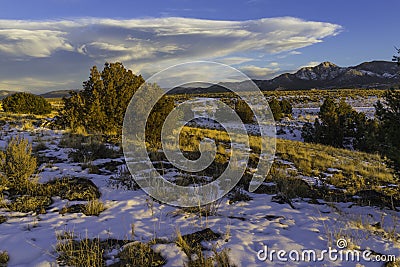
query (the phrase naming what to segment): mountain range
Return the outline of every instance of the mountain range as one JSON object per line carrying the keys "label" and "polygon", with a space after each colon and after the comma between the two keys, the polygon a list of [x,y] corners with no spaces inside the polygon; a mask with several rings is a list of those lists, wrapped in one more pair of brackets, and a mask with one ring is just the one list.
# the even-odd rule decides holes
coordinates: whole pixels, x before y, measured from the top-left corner
{"label": "mountain range", "polygon": [[310,89],[314,88],[321,89],[344,88],[388,88],[400,84],[400,68],[395,62],[379,61],[373,61],[371,62],[365,62],[356,66],[346,67],[340,67],[330,62],[324,62],[314,67],[306,67],[302,68],[293,74],[287,73],[280,75],[272,80],[255,80],[255,83],[259,86],[261,90],[292,89],[292,90],[301,89]]}
{"label": "mountain range", "polygon": [[[253,80],[262,91],[281,90],[320,89],[361,88],[367,88],[386,89],[400,84],[400,68],[395,62],[383,61],[373,61],[362,63],[356,66],[345,67],[341,67],[329,62],[325,62],[313,67],[304,67],[293,73],[285,73],[269,80]],[[192,85],[175,88],[168,93],[175,94],[184,93],[195,94],[202,93],[225,92],[227,87],[245,91],[248,86],[249,81],[235,83],[222,83],[206,87],[199,87]],[[58,90],[40,94],[46,98],[60,98],[69,95],[70,90]],[[0,90],[0,100],[16,91]]]}
{"label": "mountain range", "polygon": [[[294,73],[285,73],[269,80],[253,80],[262,91],[281,90],[319,89],[362,88],[386,89],[400,84],[400,68],[395,62],[383,61],[372,61],[362,63],[356,66],[346,67],[340,67],[330,62],[325,62],[313,67],[304,67]],[[176,93],[194,93],[217,92],[224,92],[228,90],[224,87],[245,91],[249,86],[249,81],[235,83],[222,83],[205,88],[187,87],[182,87],[176,88],[171,92]]]}

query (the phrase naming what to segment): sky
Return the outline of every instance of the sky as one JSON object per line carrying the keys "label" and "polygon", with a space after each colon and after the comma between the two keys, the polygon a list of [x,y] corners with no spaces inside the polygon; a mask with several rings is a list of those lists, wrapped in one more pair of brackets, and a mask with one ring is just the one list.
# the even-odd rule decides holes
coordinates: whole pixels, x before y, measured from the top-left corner
{"label": "sky", "polygon": [[399,23],[400,0],[377,1],[341,0],[246,0],[242,1],[230,0],[199,1],[179,0],[136,1],[130,0],[101,1],[85,0],[0,0],[0,90],[13,90],[40,93],[55,90],[82,88],[82,82],[88,79],[90,68],[95,64],[101,69],[105,62],[122,62],[125,67],[147,78],[159,71],[177,64],[201,60],[223,63],[238,69],[253,79],[269,79],[285,72],[292,72],[304,66],[314,66],[327,60],[341,66],[354,66],[365,61],[380,60],[390,61],[395,51],[394,46],[400,46]]}

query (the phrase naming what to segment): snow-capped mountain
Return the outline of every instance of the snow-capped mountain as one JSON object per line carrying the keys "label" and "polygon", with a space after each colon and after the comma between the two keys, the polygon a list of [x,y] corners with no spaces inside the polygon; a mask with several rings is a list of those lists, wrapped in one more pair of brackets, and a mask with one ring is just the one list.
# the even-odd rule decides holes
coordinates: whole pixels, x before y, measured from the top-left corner
{"label": "snow-capped mountain", "polygon": [[314,67],[303,67],[294,74],[288,73],[283,74],[271,80],[256,80],[257,85],[263,90],[290,89],[334,88],[384,88],[399,84],[400,80],[400,69],[395,62],[379,61],[374,61],[370,62],[365,62],[356,66],[346,67],[340,67],[330,62],[324,62]]}

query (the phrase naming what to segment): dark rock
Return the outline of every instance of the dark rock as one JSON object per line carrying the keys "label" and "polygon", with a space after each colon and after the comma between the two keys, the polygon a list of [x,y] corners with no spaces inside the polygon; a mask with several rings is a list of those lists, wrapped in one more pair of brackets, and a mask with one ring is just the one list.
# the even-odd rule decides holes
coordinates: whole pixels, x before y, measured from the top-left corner
{"label": "dark rock", "polygon": [[284,219],[284,217],[282,216],[271,215],[267,215],[265,216],[264,217],[264,218],[270,221],[280,219]]}

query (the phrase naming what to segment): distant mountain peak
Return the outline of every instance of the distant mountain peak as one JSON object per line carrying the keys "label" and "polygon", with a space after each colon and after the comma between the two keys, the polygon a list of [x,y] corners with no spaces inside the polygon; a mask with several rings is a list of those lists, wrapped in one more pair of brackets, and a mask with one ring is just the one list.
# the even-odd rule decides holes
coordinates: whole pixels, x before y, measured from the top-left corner
{"label": "distant mountain peak", "polygon": [[323,62],[317,66],[317,67],[319,66],[325,68],[338,67],[337,65],[331,62],[327,61]]}
{"label": "distant mountain peak", "polygon": [[286,89],[290,90],[318,88],[322,89],[339,88],[388,88],[400,84],[400,69],[395,62],[383,61],[364,62],[356,66],[346,67],[341,67],[328,61],[325,61],[314,67],[306,67],[302,68],[293,74],[285,73],[271,80],[257,80],[256,83],[262,90],[278,90]]}
{"label": "distant mountain peak", "polygon": [[334,64],[330,62],[326,61],[327,62],[320,63],[319,65],[312,67],[308,67],[302,68],[294,74],[298,79],[305,80],[330,80],[335,78],[342,73],[341,68]]}

